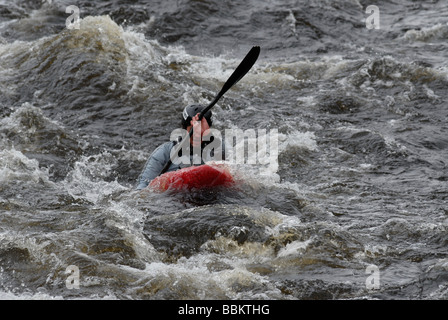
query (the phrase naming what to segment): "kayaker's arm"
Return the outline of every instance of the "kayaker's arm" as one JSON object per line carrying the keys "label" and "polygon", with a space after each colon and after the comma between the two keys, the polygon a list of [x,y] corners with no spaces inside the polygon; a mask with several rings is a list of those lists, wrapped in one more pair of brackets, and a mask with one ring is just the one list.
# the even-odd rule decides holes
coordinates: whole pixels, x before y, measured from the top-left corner
{"label": "kayaker's arm", "polygon": [[[158,176],[162,169],[169,160],[170,158],[170,152],[173,145],[173,142],[167,142],[158,147],[151,155],[145,165],[137,181],[137,185],[136,189],[139,190],[146,188],[152,180]],[[180,169],[176,165],[171,165],[168,171]]]}

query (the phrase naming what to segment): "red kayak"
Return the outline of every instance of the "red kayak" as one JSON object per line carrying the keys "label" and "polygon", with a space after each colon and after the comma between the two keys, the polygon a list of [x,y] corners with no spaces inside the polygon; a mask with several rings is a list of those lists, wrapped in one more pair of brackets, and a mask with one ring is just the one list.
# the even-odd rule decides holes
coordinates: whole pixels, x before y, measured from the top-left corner
{"label": "red kayak", "polygon": [[234,180],[226,165],[217,165],[215,164],[211,165],[205,164],[207,165],[194,166],[185,168],[175,171],[168,172],[152,180],[149,187],[159,191],[165,191],[169,189],[180,190],[197,188],[198,189],[220,186],[230,186],[234,184]]}

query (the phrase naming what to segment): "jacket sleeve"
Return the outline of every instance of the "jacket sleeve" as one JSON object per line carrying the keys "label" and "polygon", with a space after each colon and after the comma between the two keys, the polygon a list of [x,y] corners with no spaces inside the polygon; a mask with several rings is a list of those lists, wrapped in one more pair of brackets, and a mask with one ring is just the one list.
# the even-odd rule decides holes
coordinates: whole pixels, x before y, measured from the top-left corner
{"label": "jacket sleeve", "polygon": [[[139,177],[137,181],[137,185],[136,189],[139,190],[146,188],[153,179],[157,177],[163,168],[170,158],[170,153],[173,143],[171,142],[167,142],[156,149],[151,155],[147,161],[142,172]],[[169,171],[174,170],[173,166],[170,166]]]}

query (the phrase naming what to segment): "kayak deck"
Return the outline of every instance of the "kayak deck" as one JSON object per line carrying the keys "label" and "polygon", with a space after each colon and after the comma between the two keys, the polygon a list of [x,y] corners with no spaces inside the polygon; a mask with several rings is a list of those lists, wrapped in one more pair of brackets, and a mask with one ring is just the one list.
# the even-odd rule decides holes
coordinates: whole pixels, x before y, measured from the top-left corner
{"label": "kayak deck", "polygon": [[221,164],[204,164],[206,165],[195,166],[184,168],[179,170],[166,173],[153,179],[149,185],[150,188],[160,191],[165,191],[169,189],[179,190],[188,189],[200,189],[221,186],[230,186],[234,184],[234,180],[232,175],[226,166]]}

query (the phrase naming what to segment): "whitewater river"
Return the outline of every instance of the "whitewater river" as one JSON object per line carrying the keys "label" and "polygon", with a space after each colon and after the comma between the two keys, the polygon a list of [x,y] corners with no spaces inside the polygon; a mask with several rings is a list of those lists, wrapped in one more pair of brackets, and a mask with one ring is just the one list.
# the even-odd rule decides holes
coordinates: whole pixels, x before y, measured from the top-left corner
{"label": "whitewater river", "polygon": [[[370,0],[261,1],[177,0],[97,1],[50,1],[0,0],[0,299],[257,299],[280,300],[309,299],[448,299],[448,58],[448,7],[445,1],[380,1],[366,13]],[[179,127],[183,108],[190,103],[209,103],[253,45],[261,46],[261,55],[251,71],[213,107],[215,129],[278,131],[278,159],[274,165],[241,163],[228,165],[238,181],[237,188],[175,193],[136,192],[135,183],[149,155]]]}

